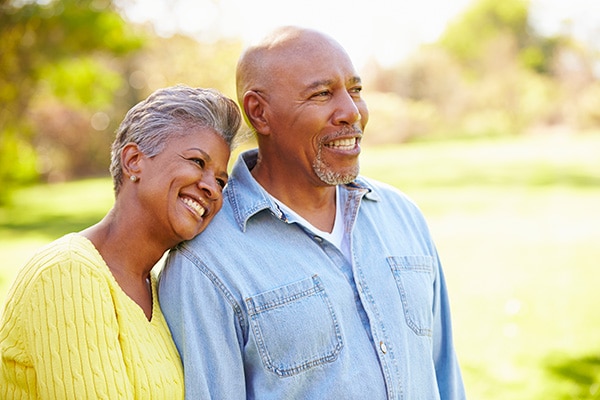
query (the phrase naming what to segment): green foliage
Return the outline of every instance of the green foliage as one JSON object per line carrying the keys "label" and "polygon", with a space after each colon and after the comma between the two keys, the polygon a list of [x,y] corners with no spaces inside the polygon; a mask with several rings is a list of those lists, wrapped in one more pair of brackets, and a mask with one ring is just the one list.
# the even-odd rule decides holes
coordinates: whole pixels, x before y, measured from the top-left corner
{"label": "green foliage", "polygon": [[[466,12],[450,24],[438,42],[422,47],[403,62],[384,70],[371,65],[366,87],[374,91],[384,92],[393,99],[389,104],[376,100],[382,96],[373,96],[376,101],[369,104],[372,115],[369,130],[373,143],[455,137],[491,137],[549,131],[556,129],[571,131],[596,128],[600,126],[600,92],[598,88],[599,78],[597,73],[598,53],[566,35],[554,37],[543,37],[536,33],[529,20],[529,2],[524,0],[475,0]],[[423,109],[427,109],[427,118],[423,118]],[[390,112],[393,103],[397,112]]]}
{"label": "green foliage", "polygon": [[3,8],[5,26],[21,32],[24,37],[19,42],[26,47],[24,51],[36,50],[36,54],[32,55],[37,61],[34,66],[41,64],[48,60],[55,60],[81,53],[90,53],[95,51],[106,52],[115,55],[123,55],[141,46],[142,42],[138,36],[133,34],[130,28],[116,11],[110,0],[52,0],[42,3],[34,1],[24,2],[9,1]]}
{"label": "green foliage", "polygon": [[577,357],[572,355],[558,354],[553,354],[546,360],[546,369],[549,379],[558,380],[564,382],[563,387],[565,388],[562,393],[558,393],[547,390],[546,392],[548,396],[558,400],[583,399],[600,399],[600,358],[597,354],[587,354]]}
{"label": "green foliage", "polygon": [[480,0],[473,3],[471,8],[449,26],[439,43],[453,56],[465,63],[474,63],[482,57],[488,43],[497,37],[508,32],[516,37],[518,43],[523,44],[528,41],[528,2],[523,0],[506,0],[502,1],[490,0]]}
{"label": "green foliage", "polygon": [[[50,98],[62,99],[72,106],[85,109],[108,106],[114,98],[114,93],[121,85],[119,74],[109,62],[109,57],[122,56],[142,46],[142,38],[133,32],[113,7],[109,0],[53,0],[46,2],[5,0],[0,3],[0,78],[0,102],[3,106],[0,112],[0,159],[9,160],[17,155],[25,162],[11,163],[4,161],[0,163],[0,177],[17,184],[22,176],[31,177],[31,164],[40,165],[39,161],[31,162],[32,156],[38,156],[39,152],[35,144],[39,135],[37,127],[31,122],[33,114]],[[4,198],[11,185],[0,185],[0,199]],[[5,153],[15,151],[18,143],[19,153]],[[13,171],[22,167],[24,171]]]}
{"label": "green foliage", "polygon": [[22,184],[34,181],[37,176],[37,171],[36,156],[31,145],[20,136],[15,134],[14,130],[6,128],[0,139],[0,181],[3,187],[0,190],[0,204],[3,204],[7,199],[8,195],[12,189]]}
{"label": "green foliage", "polygon": [[53,0],[41,2],[30,0],[5,0],[0,3],[0,84],[0,103],[7,106],[0,109],[0,177],[8,182],[0,186],[0,204],[14,184],[29,182],[37,177],[45,181],[55,181],[105,173],[108,165],[108,151],[116,127],[130,107],[158,88],[179,83],[219,89],[231,96],[235,96],[234,73],[236,61],[241,49],[241,41],[219,41],[212,43],[201,43],[191,38],[178,35],[168,38],[158,37],[149,29],[126,23],[110,0]]}
{"label": "green foliage", "polygon": [[471,8],[452,24],[448,28],[438,43],[458,60],[473,69],[471,72],[477,72],[481,62],[487,58],[491,43],[505,36],[511,37],[515,47],[516,58],[524,68],[540,73],[550,73],[553,56],[557,48],[561,43],[560,38],[545,38],[537,34],[529,21],[529,0],[507,0],[503,1],[487,0],[479,0],[474,2]]}
{"label": "green foliage", "polygon": [[182,83],[193,86],[206,87],[212,87],[235,99],[235,70],[238,57],[242,50],[242,42],[238,40],[220,40],[209,43],[200,43],[192,38],[181,35],[175,35],[168,38],[155,37],[143,51],[138,53],[137,57],[131,67],[136,86],[146,94],[160,87]]}
{"label": "green foliage", "polygon": [[94,109],[105,109],[113,102],[115,92],[124,84],[121,76],[118,72],[99,62],[92,56],[83,56],[78,58],[65,58],[51,65],[47,65],[42,68],[43,86],[47,91],[65,104],[75,108]]}
{"label": "green foliage", "polygon": [[545,72],[547,67],[547,55],[543,53],[543,48],[530,46],[523,49],[519,56],[521,63],[528,69],[539,72]]}

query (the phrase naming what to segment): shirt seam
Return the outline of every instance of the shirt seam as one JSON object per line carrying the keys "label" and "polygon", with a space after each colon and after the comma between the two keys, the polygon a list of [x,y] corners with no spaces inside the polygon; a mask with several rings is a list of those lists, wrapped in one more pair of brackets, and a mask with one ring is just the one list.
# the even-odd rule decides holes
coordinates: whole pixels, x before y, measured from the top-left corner
{"label": "shirt seam", "polygon": [[241,307],[239,303],[236,300],[233,294],[210,268],[192,251],[186,245],[182,245],[180,248],[182,255],[190,260],[191,262],[218,290],[227,302],[232,308],[237,319],[237,321],[244,335],[244,341],[247,337],[247,329],[246,331],[247,322]]}

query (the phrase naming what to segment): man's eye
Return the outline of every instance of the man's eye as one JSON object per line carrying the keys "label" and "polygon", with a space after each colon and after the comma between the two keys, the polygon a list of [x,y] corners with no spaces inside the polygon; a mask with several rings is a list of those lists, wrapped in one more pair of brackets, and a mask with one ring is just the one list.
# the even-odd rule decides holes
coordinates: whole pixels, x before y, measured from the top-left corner
{"label": "man's eye", "polygon": [[330,95],[330,92],[328,91],[320,91],[322,92],[318,92],[313,95],[313,97],[326,97]]}

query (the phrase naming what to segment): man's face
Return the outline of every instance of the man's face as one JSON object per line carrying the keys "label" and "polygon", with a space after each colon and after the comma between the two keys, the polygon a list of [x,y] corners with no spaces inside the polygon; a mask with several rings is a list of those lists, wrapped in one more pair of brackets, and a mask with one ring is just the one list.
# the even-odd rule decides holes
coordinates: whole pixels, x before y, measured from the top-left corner
{"label": "man's face", "polygon": [[280,58],[273,72],[268,99],[268,106],[267,110],[272,138],[277,143],[276,148],[285,163],[284,167],[289,168],[295,178],[312,180],[318,185],[334,185],[352,182],[359,173],[359,157],[362,133],[368,119],[368,112],[366,104],[361,96],[362,84],[347,54],[339,47],[326,43],[304,46]]}

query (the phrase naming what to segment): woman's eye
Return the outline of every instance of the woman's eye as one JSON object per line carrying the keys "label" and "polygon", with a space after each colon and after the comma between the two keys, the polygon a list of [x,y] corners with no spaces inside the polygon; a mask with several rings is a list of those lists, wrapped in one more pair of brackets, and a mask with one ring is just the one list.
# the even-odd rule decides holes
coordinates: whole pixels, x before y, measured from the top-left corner
{"label": "woman's eye", "polygon": [[221,179],[218,179],[216,180],[218,184],[221,188],[222,189],[224,189],[227,183],[226,181]]}
{"label": "woman's eye", "polygon": [[203,159],[197,158],[192,158],[191,161],[195,163],[201,167],[202,168],[206,167],[205,166],[205,161]]}

